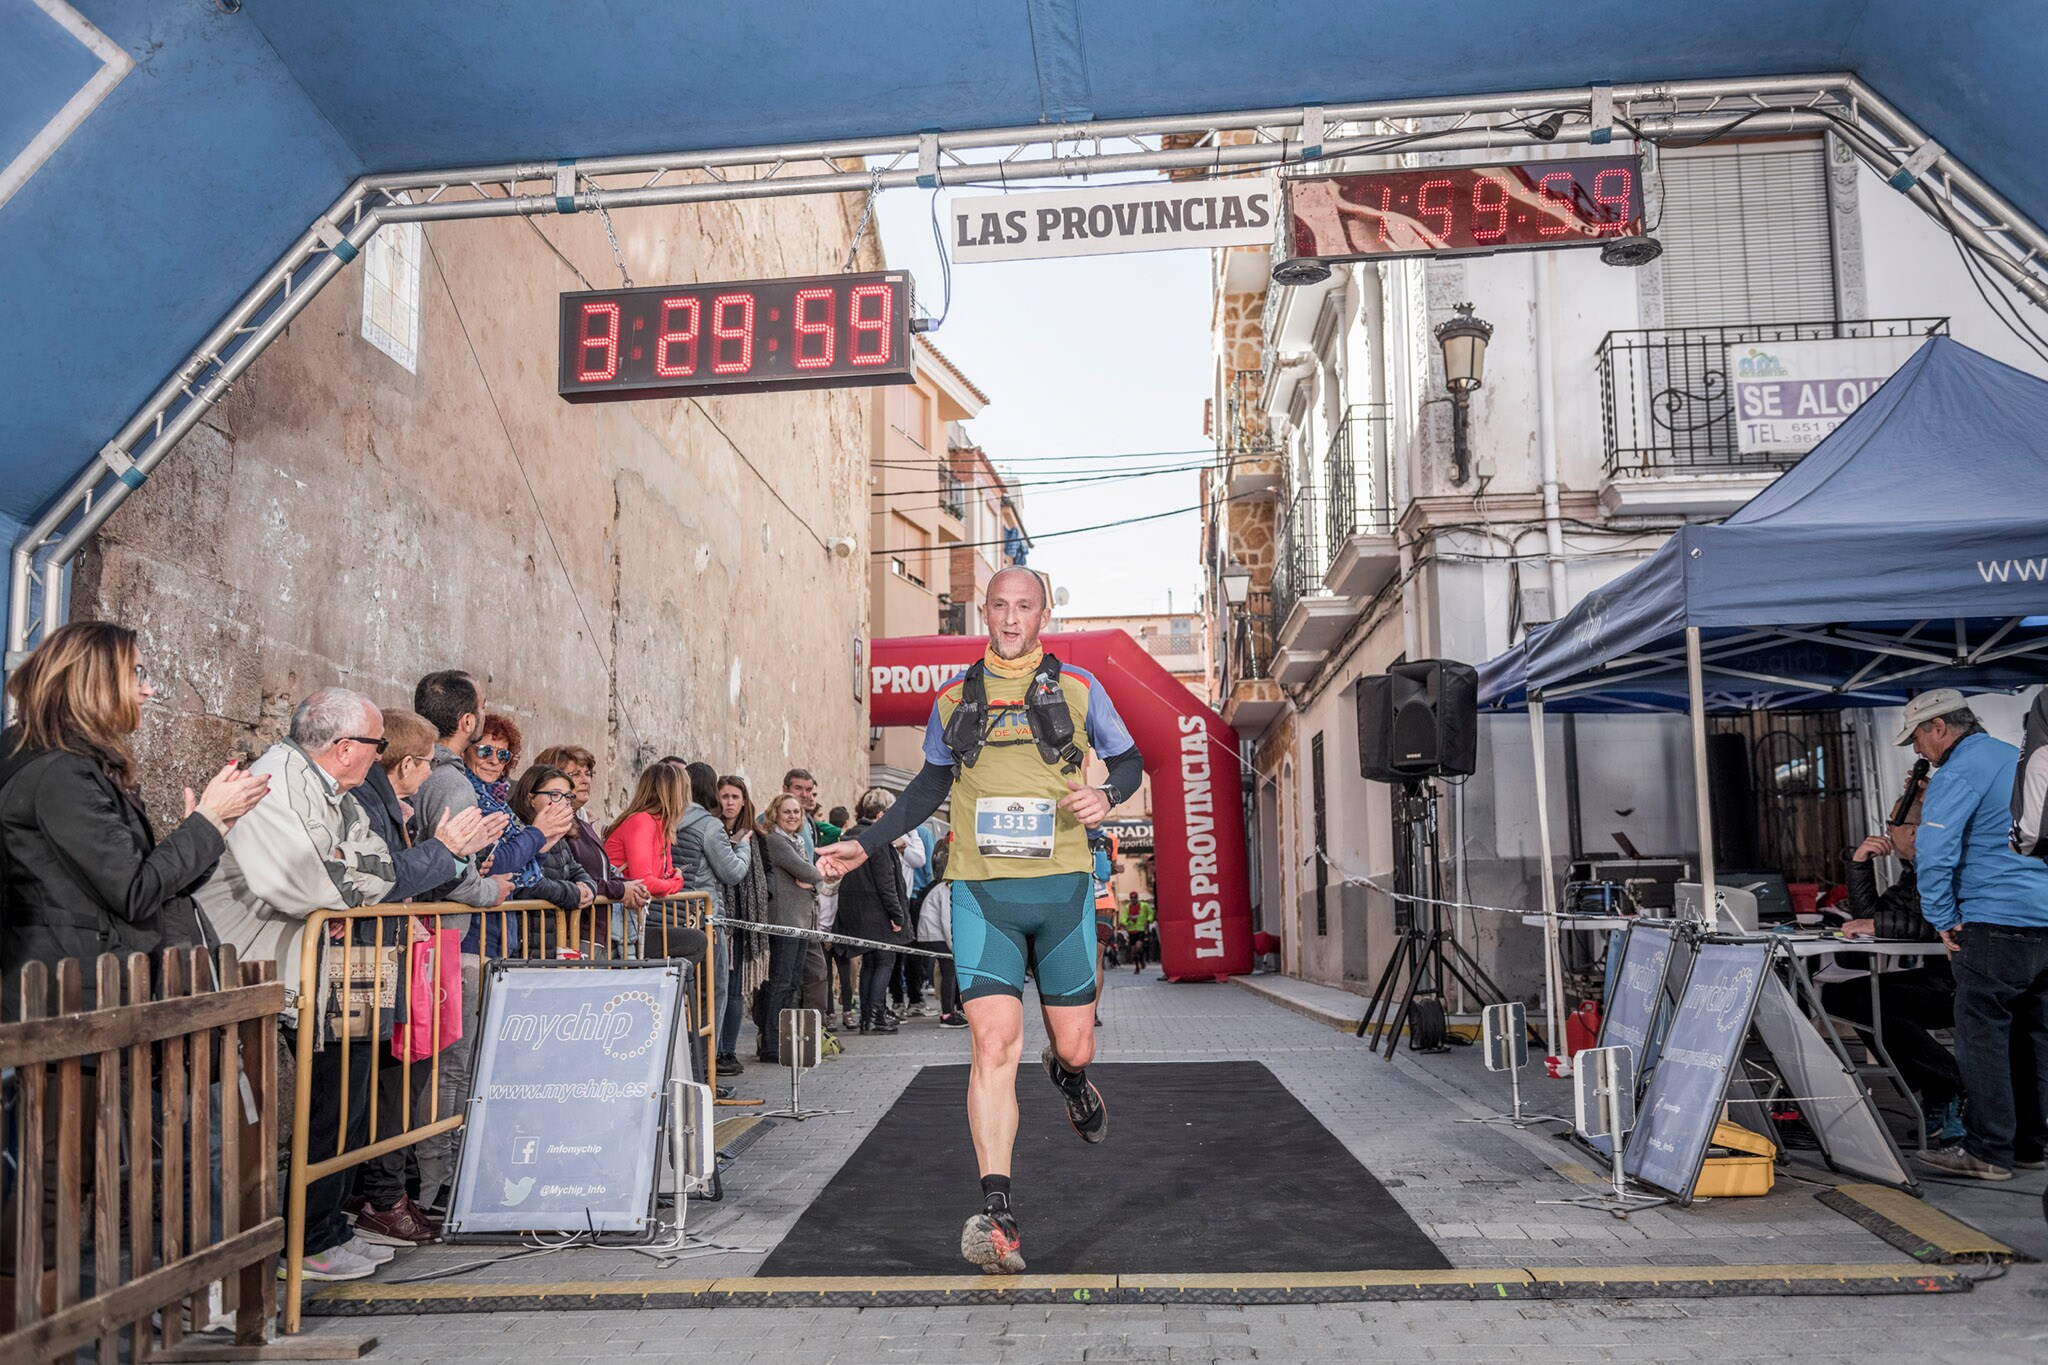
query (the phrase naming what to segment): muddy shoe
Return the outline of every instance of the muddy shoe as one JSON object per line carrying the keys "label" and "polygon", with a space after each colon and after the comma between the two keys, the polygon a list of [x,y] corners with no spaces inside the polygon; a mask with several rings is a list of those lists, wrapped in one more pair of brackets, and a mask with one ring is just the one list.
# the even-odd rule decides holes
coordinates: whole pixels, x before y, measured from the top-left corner
{"label": "muddy shoe", "polygon": [[1106,1106],[1095,1086],[1087,1080],[1084,1072],[1072,1072],[1062,1066],[1053,1048],[1049,1044],[1041,1054],[1042,1063],[1064,1099],[1072,1126],[1085,1141],[1094,1144],[1104,1141],[1107,1133],[1107,1119]]}
{"label": "muddy shoe", "polygon": [[964,1258],[988,1274],[1017,1274],[1026,1268],[1021,1253],[1021,1235],[1013,1214],[1006,1209],[986,1209],[967,1220],[962,1232],[961,1249]]}
{"label": "muddy shoe", "polygon": [[1918,1154],[1918,1159],[1924,1164],[1950,1175],[1988,1181],[2004,1181],[2012,1179],[2012,1171],[2008,1168],[1985,1161],[1959,1146],[1931,1150]]}

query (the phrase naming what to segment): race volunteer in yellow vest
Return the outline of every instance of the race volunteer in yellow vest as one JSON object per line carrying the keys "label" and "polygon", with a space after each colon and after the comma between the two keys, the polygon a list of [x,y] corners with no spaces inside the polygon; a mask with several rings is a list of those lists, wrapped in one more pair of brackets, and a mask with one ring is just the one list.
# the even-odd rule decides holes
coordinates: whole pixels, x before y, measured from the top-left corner
{"label": "race volunteer in yellow vest", "polygon": [[[1093,1056],[1096,983],[1092,858],[1086,834],[1140,784],[1143,760],[1099,680],[1044,653],[1038,639],[1051,617],[1046,584],[1034,571],[1013,566],[989,582],[983,611],[992,636],[984,659],[942,688],[927,728],[923,767],[888,813],[859,837],[817,850],[820,870],[836,878],[932,815],[950,794],[956,835],[946,877],[952,885],[952,951],[972,1040],[968,1117],[982,1177],[983,1207],[962,1229],[962,1255],[989,1273],[1023,1271],[1020,1234],[1010,1200],[1010,1164],[1018,1120],[1014,1079],[1023,1046],[1022,991],[1027,968],[1035,981],[1050,1043],[1040,1057],[1082,1139],[1095,1144],[1107,1136],[1107,1107],[1084,1071]],[[1083,781],[1090,749],[1106,762],[1109,780],[1098,788]]]}

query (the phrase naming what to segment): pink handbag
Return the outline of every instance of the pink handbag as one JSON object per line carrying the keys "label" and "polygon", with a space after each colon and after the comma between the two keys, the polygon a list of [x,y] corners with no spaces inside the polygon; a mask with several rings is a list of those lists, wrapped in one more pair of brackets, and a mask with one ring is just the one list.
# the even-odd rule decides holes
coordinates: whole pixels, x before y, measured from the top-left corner
{"label": "pink handbag", "polygon": [[412,944],[407,1017],[392,1037],[392,1056],[401,1061],[426,1059],[462,1036],[460,932],[443,928],[430,938]]}

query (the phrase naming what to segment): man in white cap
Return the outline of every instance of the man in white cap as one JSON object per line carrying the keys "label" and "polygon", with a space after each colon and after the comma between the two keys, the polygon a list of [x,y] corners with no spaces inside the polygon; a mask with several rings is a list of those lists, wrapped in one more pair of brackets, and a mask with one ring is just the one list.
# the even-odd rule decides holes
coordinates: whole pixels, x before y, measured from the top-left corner
{"label": "man in white cap", "polygon": [[[2010,1179],[2014,1168],[2042,1168],[2042,1119],[2048,1112],[2048,864],[2019,856],[2009,847],[2010,807],[2018,749],[1989,735],[1955,689],[1939,689],[1914,698],[1907,706],[1897,741],[1935,765],[1924,796],[1915,860],[1923,913],[1948,947],[1956,982],[1957,1053],[1967,1093],[1964,1140],[1957,1146],[1923,1153],[1923,1162],[1952,1175],[1995,1181]],[[2015,1048],[2015,1035],[2024,1035],[2032,1047]]]}

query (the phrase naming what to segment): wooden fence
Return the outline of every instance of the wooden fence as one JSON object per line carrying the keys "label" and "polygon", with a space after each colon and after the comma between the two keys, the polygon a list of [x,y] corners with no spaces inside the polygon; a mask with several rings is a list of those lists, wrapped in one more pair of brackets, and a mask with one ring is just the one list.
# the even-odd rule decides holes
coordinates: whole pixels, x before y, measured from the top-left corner
{"label": "wooden fence", "polygon": [[[213,960],[201,950],[97,959],[95,1009],[83,1010],[80,962],[23,968],[21,1021],[0,1024],[0,1067],[13,1069],[12,1129],[5,1138],[16,1159],[0,1197],[0,1360],[15,1365],[64,1359],[89,1346],[104,1365],[120,1360],[249,1358],[260,1355],[277,1306],[276,1259],[284,1240],[276,1156],[277,1027],[286,998],[271,962],[240,964],[230,947]],[[234,1325],[234,1346],[184,1340],[212,1320],[210,1287],[219,1282]]]}

